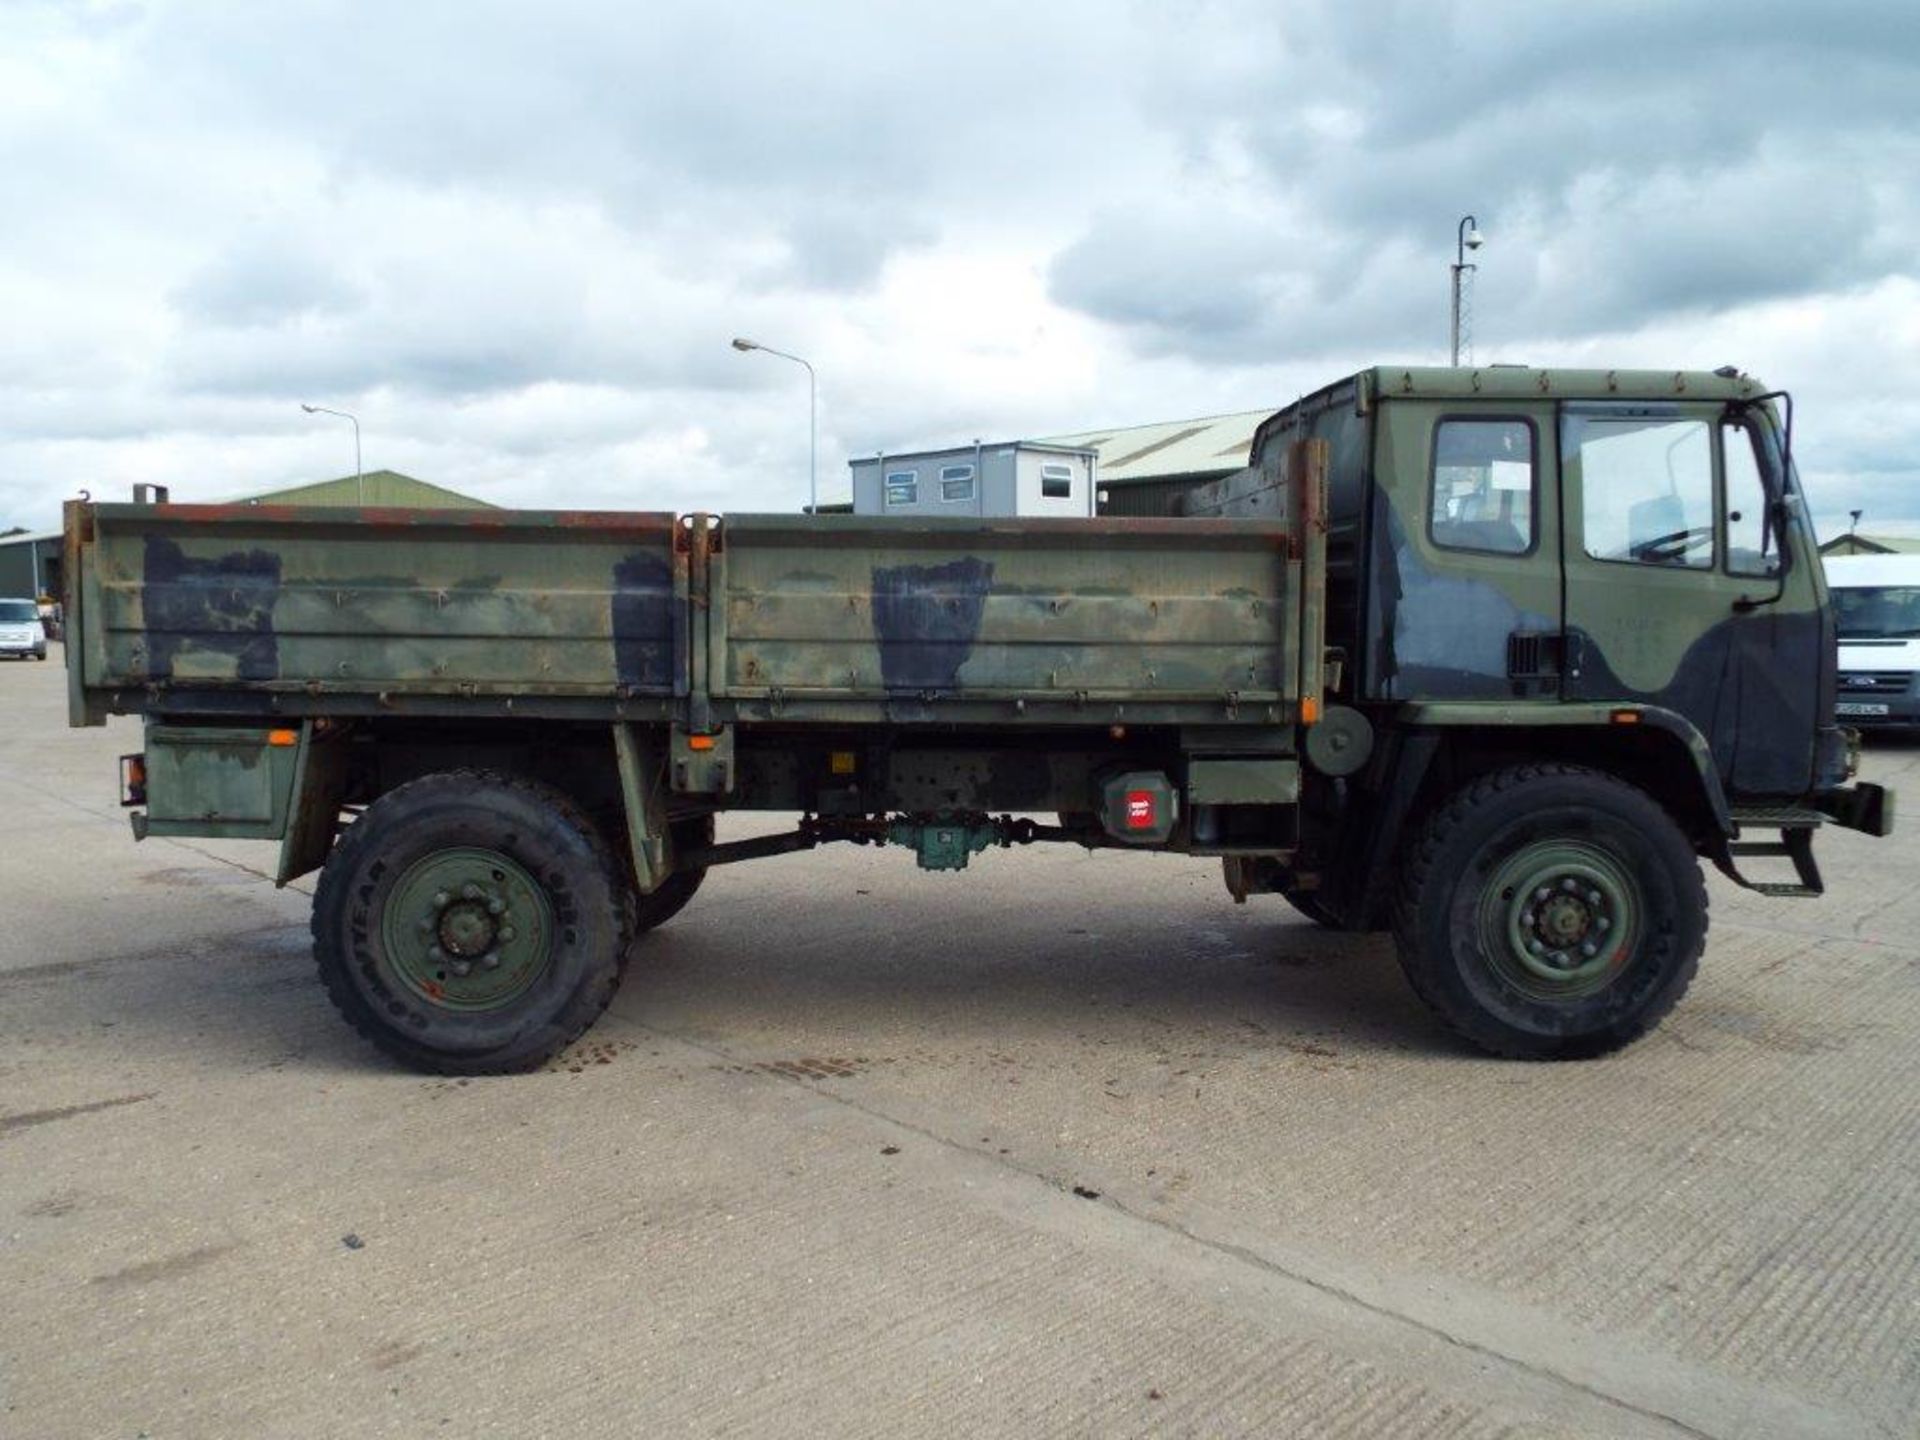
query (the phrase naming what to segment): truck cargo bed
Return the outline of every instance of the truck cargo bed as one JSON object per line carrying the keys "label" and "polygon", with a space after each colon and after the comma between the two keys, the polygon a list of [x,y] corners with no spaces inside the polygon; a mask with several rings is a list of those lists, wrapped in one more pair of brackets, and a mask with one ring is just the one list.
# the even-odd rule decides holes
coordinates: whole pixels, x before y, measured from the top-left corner
{"label": "truck cargo bed", "polygon": [[1117,520],[930,521],[887,518],[510,511],[354,510],[167,505],[76,505],[68,521],[75,720],[119,710],[297,715],[388,712],[663,717],[705,723],[760,719],[1084,722],[1122,712],[1144,722],[1272,722],[1298,693],[1301,550],[1287,521]]}

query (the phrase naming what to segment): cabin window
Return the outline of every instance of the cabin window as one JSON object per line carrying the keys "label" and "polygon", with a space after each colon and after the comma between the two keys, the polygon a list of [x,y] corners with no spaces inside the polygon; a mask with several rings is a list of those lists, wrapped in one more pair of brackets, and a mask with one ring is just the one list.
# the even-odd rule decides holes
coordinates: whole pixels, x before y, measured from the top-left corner
{"label": "cabin window", "polygon": [[1570,414],[1563,427],[1566,462],[1581,495],[1584,551],[1596,559],[1685,568],[1712,568],[1715,550],[1714,499],[1710,428],[1703,420],[1653,416],[1602,417]]}
{"label": "cabin window", "polygon": [[943,466],[940,471],[940,486],[941,500],[947,503],[970,502],[976,498],[976,477],[974,467],[970,464]]}
{"label": "cabin window", "polygon": [[1429,516],[1431,540],[1440,547],[1497,554],[1525,554],[1532,550],[1535,539],[1537,476],[1533,426],[1525,420],[1509,418],[1441,419],[1434,434]]}
{"label": "cabin window", "polygon": [[1043,498],[1064,499],[1071,498],[1073,473],[1071,467],[1065,464],[1048,463],[1041,466],[1041,493]]}
{"label": "cabin window", "polygon": [[887,472],[885,479],[885,504],[890,507],[915,504],[917,499],[917,470]]}
{"label": "cabin window", "polygon": [[1727,569],[1732,575],[1767,577],[1779,574],[1780,558],[1770,501],[1758,461],[1754,433],[1743,424],[1725,422],[1720,426],[1727,512],[1726,521]]}

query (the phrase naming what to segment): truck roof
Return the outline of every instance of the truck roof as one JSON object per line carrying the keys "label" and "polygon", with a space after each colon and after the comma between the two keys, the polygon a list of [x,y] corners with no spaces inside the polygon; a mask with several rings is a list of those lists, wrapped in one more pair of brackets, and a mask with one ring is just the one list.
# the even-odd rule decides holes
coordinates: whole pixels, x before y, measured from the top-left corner
{"label": "truck roof", "polygon": [[1739,400],[1765,394],[1767,387],[1759,380],[1740,372],[1689,370],[1538,368],[1521,365],[1495,365],[1483,367],[1441,367],[1375,366],[1357,376],[1381,399],[1400,397],[1511,397],[1568,396],[1591,399],[1664,400],[1696,399]]}

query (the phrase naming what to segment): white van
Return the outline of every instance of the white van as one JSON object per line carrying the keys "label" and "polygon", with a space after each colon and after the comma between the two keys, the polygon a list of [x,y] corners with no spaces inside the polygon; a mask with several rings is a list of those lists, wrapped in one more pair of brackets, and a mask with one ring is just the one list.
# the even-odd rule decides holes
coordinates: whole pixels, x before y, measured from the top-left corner
{"label": "white van", "polygon": [[1920,553],[1829,557],[1823,563],[1835,613],[1839,652],[1836,715],[1840,724],[1863,727],[1920,726],[1920,687],[1915,684],[1920,669]]}
{"label": "white van", "polygon": [[47,636],[36,602],[31,599],[0,598],[0,654],[25,658],[30,657],[44,661],[47,655]]}

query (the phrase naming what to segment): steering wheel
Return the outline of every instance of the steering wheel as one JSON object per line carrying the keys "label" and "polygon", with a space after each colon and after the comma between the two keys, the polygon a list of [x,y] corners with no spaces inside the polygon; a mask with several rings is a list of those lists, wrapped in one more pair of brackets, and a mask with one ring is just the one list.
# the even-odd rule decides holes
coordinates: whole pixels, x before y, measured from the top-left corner
{"label": "steering wheel", "polygon": [[1711,544],[1713,531],[1711,526],[1696,526],[1673,531],[1655,538],[1633,544],[1628,548],[1631,558],[1640,562],[1669,564],[1682,561],[1688,552],[1702,544]]}

